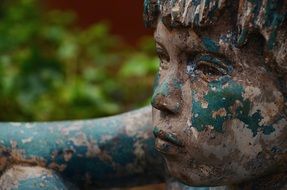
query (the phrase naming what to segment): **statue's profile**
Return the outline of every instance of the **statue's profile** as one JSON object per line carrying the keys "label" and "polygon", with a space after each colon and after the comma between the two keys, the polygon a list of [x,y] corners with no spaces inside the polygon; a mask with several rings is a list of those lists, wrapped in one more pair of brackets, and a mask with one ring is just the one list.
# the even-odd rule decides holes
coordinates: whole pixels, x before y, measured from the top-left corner
{"label": "statue's profile", "polygon": [[96,120],[48,123],[0,123],[0,190],[13,189],[92,189],[98,187],[130,186],[151,183],[163,182],[166,176],[161,158],[154,149],[153,133],[155,137],[155,147],[163,156],[170,175],[187,185],[194,186],[221,186],[220,189],[267,189],[282,190],[287,189],[287,66],[287,2],[283,0],[241,0],[237,1],[225,0],[144,0],[144,16],[146,25],[155,28],[155,39],[157,51],[160,61],[160,69],[155,81],[155,87],[152,99],[153,110],[148,108],[118,116]]}

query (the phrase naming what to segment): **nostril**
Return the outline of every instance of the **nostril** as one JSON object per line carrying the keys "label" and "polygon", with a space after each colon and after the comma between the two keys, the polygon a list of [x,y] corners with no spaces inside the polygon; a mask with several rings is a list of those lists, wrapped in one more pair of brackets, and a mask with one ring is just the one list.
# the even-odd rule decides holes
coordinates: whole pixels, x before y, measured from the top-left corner
{"label": "nostril", "polygon": [[152,99],[151,103],[153,107],[159,110],[163,110],[164,108],[164,104],[166,103],[160,102],[163,100],[160,96],[159,94],[154,94],[152,98]]}
{"label": "nostril", "polygon": [[155,96],[157,97],[153,98],[152,102],[152,106],[157,109],[165,112],[175,113],[179,113],[181,107],[179,102],[172,101],[172,100],[168,98],[170,97],[159,96]]}
{"label": "nostril", "polygon": [[170,87],[167,82],[163,82],[163,84],[159,85],[155,90],[153,95],[151,103],[153,107],[159,110],[167,112],[175,113],[179,113],[179,112],[181,108],[181,90],[180,90],[177,88]]}

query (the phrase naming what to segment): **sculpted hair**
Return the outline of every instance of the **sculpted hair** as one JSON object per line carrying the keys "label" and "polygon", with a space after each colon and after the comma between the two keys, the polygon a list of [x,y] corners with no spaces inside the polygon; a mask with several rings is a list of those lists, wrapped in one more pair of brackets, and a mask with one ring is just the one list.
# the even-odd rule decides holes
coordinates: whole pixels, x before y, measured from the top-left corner
{"label": "sculpted hair", "polygon": [[230,9],[234,12],[236,23],[235,21],[237,38],[235,46],[238,47],[243,46],[248,40],[249,34],[258,32],[265,38],[267,61],[270,62],[277,62],[269,65],[276,65],[276,69],[279,73],[286,74],[287,72],[287,34],[286,29],[287,24],[286,20],[287,12],[287,0],[144,0],[144,19],[146,27],[155,27],[158,19],[162,20],[164,24],[170,27],[203,27],[215,23],[226,9]]}

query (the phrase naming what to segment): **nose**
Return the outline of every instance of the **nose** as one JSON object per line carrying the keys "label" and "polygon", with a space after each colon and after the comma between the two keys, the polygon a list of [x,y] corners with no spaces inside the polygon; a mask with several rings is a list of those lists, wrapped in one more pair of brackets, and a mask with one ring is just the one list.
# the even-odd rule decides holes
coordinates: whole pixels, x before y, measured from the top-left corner
{"label": "nose", "polygon": [[153,107],[159,110],[176,114],[180,112],[182,105],[182,83],[177,79],[173,78],[171,79],[165,79],[159,84],[155,87],[154,92],[152,97],[152,101],[151,103]]}

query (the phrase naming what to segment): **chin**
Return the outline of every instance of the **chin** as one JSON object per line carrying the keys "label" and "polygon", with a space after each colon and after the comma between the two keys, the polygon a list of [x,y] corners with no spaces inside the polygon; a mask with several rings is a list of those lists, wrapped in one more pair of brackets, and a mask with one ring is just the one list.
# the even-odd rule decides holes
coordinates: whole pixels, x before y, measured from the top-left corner
{"label": "chin", "polygon": [[188,161],[180,161],[172,160],[165,158],[168,170],[172,175],[174,177],[183,183],[190,186],[219,186],[225,183],[221,180],[217,180],[220,178],[217,176],[213,176],[214,172],[208,170],[207,165],[206,168],[201,167],[191,168],[187,166]]}
{"label": "chin", "polygon": [[[261,165],[261,166],[257,168],[249,168],[250,170],[243,167],[251,163],[249,162],[244,162],[238,165],[238,160],[234,161],[230,164],[220,164],[215,162],[208,165],[202,160],[195,160],[189,159],[186,155],[185,157],[181,155],[182,156],[176,157],[170,157],[166,156],[165,159],[168,169],[170,173],[174,177],[183,183],[189,186],[206,186],[210,187],[217,186],[221,186],[241,183],[245,181],[249,181],[256,178],[272,174],[273,173],[277,173],[281,170],[284,171],[284,167],[279,170],[278,159],[277,163],[273,161],[272,162],[265,160],[261,163],[265,163],[265,166]],[[256,164],[260,161],[256,160]],[[256,166],[253,163],[253,167]],[[274,168],[278,168],[275,171]]]}
{"label": "chin", "polygon": [[208,187],[217,186],[221,186],[229,184],[234,184],[239,183],[246,180],[246,179],[250,179],[251,174],[246,173],[244,174],[237,173],[230,168],[225,167],[222,165],[215,167],[211,165],[202,164],[198,163],[191,163],[194,161],[183,160],[179,158],[171,157],[166,156],[165,159],[169,173],[174,177],[183,183],[189,186],[195,186],[193,187],[202,186],[210,186]]}
{"label": "chin", "polygon": [[177,173],[173,173],[173,176],[180,181],[185,184],[189,186],[198,187],[206,186],[210,187],[215,186],[220,186],[225,184],[226,186],[226,181],[221,178],[220,182],[218,179],[221,177],[218,177],[202,178],[203,173],[194,173],[193,171],[184,173],[180,171],[177,171]]}

